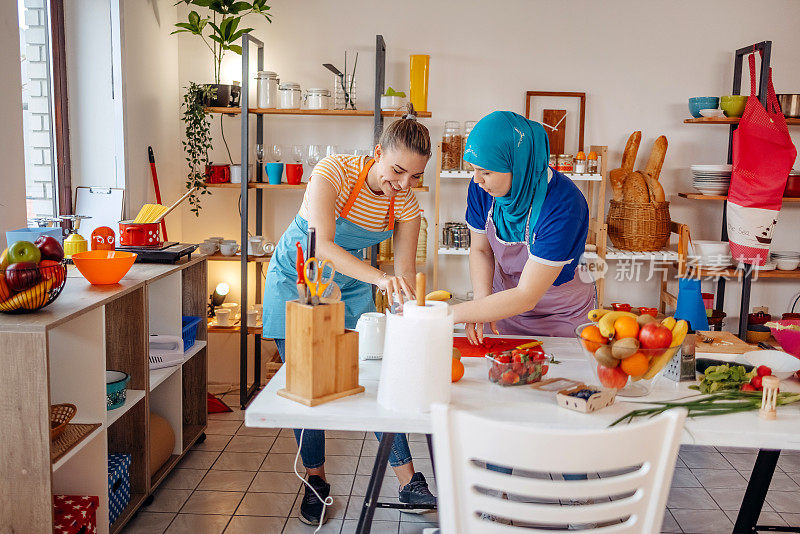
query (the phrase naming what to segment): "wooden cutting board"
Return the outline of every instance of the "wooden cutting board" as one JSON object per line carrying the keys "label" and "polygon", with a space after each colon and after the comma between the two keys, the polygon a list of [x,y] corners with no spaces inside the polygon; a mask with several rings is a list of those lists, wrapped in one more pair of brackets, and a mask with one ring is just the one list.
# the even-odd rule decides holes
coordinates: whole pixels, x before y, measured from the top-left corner
{"label": "wooden cutting board", "polygon": [[[743,341],[730,332],[724,331],[698,331],[696,336],[695,351],[695,355],[704,354],[741,354],[753,350],[758,350],[757,345],[751,345]],[[705,337],[713,339],[713,343],[707,343],[701,340]]]}

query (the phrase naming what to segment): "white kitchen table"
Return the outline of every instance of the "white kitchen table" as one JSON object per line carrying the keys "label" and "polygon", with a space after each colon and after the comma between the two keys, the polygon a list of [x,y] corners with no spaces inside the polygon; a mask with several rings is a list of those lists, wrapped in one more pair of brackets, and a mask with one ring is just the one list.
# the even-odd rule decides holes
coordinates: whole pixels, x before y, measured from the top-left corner
{"label": "white kitchen table", "polygon": [[[394,434],[415,432],[430,435],[433,430],[429,414],[410,414],[384,408],[376,402],[381,360],[360,362],[359,380],[366,392],[313,407],[308,407],[277,395],[277,391],[285,387],[285,367],[281,368],[245,411],[245,425],[251,427],[286,428],[383,432],[359,522],[357,533],[369,532],[375,508],[398,506],[378,502],[378,496]],[[688,383],[677,383],[659,376],[650,395],[640,398],[618,398],[614,405],[591,414],[584,414],[558,407],[554,393],[523,386],[500,387],[487,379],[488,366],[484,358],[462,358],[465,368],[464,378],[452,386],[451,406],[488,417],[551,429],[600,429],[632,410],[643,406],[632,403],[647,400],[670,400],[698,393],[687,388]],[[733,533],[753,532],[781,449],[800,450],[800,403],[779,408],[778,419],[771,422],[761,419],[756,411],[687,420],[681,440],[683,444],[761,448]],[[544,350],[562,363],[550,366],[548,376],[579,380],[589,384],[596,383],[588,363],[576,340],[572,338],[540,338],[543,342]],[[793,378],[782,382],[782,391],[800,391],[800,382]]]}

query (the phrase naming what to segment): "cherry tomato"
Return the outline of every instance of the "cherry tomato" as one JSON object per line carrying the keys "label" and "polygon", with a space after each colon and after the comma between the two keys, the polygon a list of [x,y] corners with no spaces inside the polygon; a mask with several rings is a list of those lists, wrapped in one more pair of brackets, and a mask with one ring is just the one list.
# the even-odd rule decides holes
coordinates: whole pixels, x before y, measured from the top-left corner
{"label": "cherry tomato", "polygon": [[762,390],[762,376],[757,375],[752,378],[750,382],[751,385],[758,390]]}
{"label": "cherry tomato", "polygon": [[768,368],[770,367],[764,365],[760,365],[757,369],[757,375],[760,377],[767,376],[771,376],[772,374],[771,368]]}
{"label": "cherry tomato", "polygon": [[755,387],[749,383],[748,383],[741,385],[741,391],[757,391]]}

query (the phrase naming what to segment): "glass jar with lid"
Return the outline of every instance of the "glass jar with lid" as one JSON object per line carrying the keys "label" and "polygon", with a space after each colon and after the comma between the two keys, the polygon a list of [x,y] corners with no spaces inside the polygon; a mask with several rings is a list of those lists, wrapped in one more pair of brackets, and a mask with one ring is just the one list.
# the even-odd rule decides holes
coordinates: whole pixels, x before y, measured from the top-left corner
{"label": "glass jar with lid", "polygon": [[301,91],[300,84],[293,82],[287,82],[279,84],[279,109],[300,109],[301,105]]}
{"label": "glass jar with lid", "polygon": [[471,132],[477,121],[465,121],[464,126],[464,130],[462,138],[461,155],[461,170],[468,171],[472,171],[472,166],[467,162],[463,160],[463,151],[466,146],[468,137]]}
{"label": "glass jar with lid", "polygon": [[320,88],[309,88],[305,94],[303,99],[306,109],[311,110],[325,110],[329,109],[330,97],[330,92],[328,89]]}
{"label": "glass jar with lid", "polygon": [[576,155],[574,160],[573,169],[573,174],[586,174],[587,170],[587,162],[585,153],[583,151],[579,151]]}
{"label": "glass jar with lid", "polygon": [[599,161],[598,156],[595,151],[591,151],[588,155],[587,160],[587,173],[594,175],[599,174]]}
{"label": "glass jar with lid", "polygon": [[277,74],[271,71],[259,71],[256,76],[257,84],[257,107],[262,108],[276,108],[278,104],[278,88],[279,80]]}
{"label": "glass jar with lid", "polygon": [[442,141],[442,171],[456,171],[460,170],[461,163],[462,141],[462,135],[460,123],[456,121],[446,121]]}

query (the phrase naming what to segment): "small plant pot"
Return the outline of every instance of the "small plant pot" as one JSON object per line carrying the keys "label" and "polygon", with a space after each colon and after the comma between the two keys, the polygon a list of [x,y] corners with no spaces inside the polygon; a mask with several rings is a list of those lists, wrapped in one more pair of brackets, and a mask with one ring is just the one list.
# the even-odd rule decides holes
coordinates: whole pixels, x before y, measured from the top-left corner
{"label": "small plant pot", "polygon": [[234,88],[237,92],[237,98],[239,87],[228,84],[207,84],[212,90],[216,89],[215,95],[208,99],[205,104],[208,107],[230,107],[232,105],[232,96]]}

